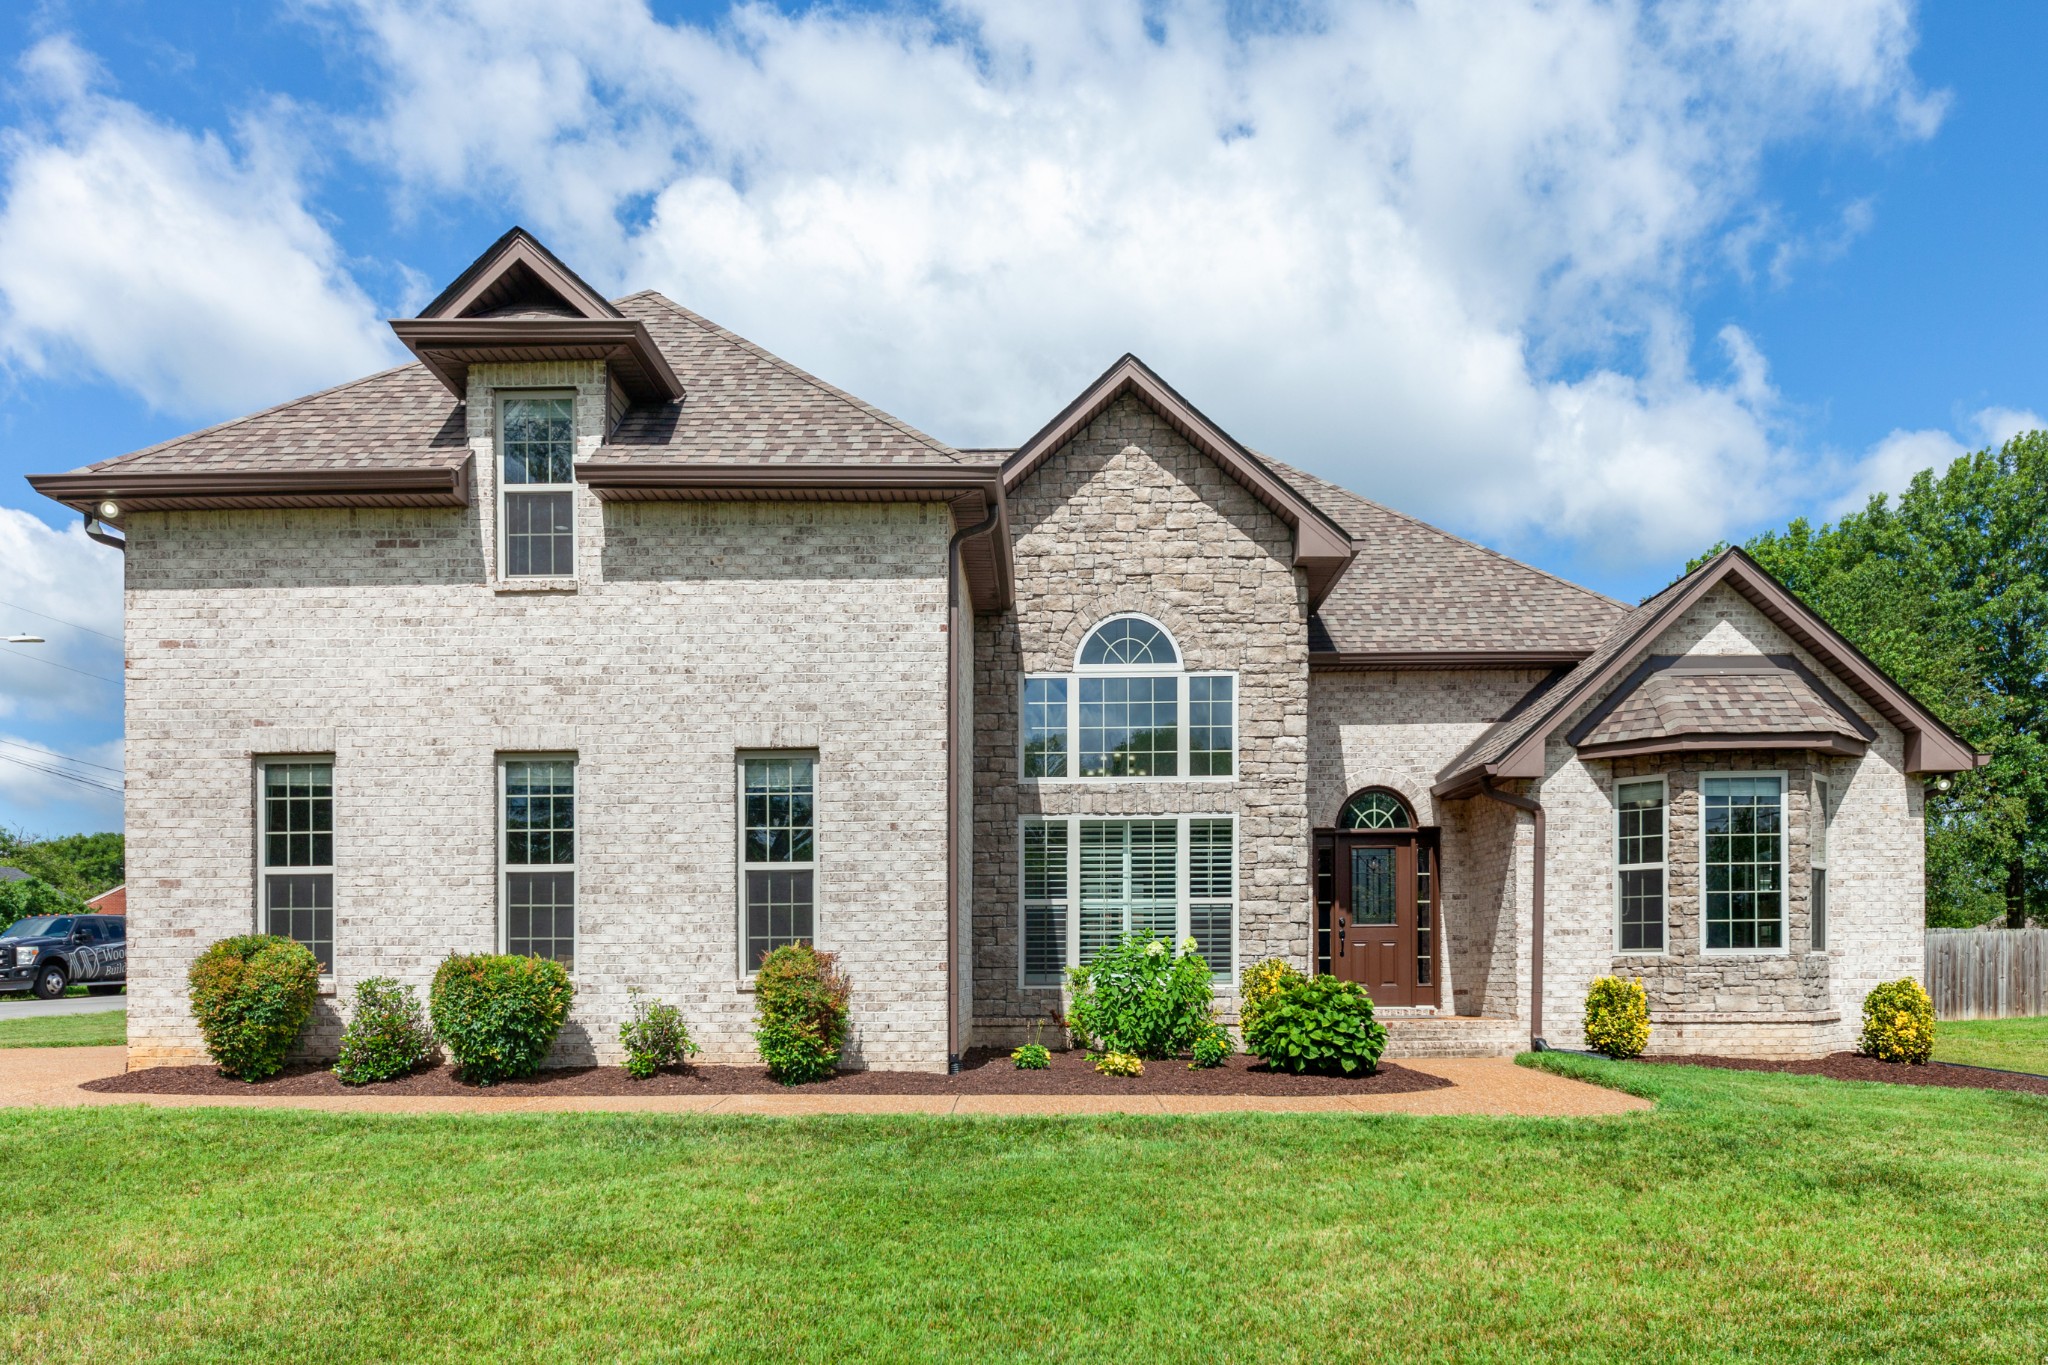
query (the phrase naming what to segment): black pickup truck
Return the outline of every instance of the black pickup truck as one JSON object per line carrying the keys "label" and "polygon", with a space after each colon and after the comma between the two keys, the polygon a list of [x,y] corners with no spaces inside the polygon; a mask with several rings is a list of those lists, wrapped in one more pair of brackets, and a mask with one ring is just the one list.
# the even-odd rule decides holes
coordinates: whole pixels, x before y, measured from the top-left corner
{"label": "black pickup truck", "polygon": [[122,916],[82,914],[32,917],[18,921],[0,935],[0,992],[30,989],[42,1000],[61,997],[70,984],[84,984],[92,994],[113,994],[125,988],[126,922]]}

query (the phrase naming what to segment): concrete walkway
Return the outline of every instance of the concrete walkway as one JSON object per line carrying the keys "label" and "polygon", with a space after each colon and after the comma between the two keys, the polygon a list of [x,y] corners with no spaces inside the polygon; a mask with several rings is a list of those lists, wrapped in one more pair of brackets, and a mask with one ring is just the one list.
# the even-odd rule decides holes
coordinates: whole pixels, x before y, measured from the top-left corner
{"label": "concrete walkway", "polygon": [[0,1022],[17,1019],[106,1012],[124,1010],[128,1002],[125,995],[64,997],[47,1001],[36,999],[0,1000]]}
{"label": "concrete walkway", "polygon": [[125,1048],[0,1048],[0,1106],[66,1106],[136,1104],[170,1108],[202,1107],[289,1108],[342,1112],[427,1114],[597,1111],[785,1116],[907,1114],[1052,1116],[1114,1113],[1191,1115],[1230,1112],[1309,1112],[1550,1117],[1596,1117],[1650,1109],[1650,1101],[1492,1058],[1414,1060],[1401,1064],[1451,1080],[1451,1087],[1399,1094],[1300,1098],[1184,1096],[890,1096],[805,1093],[690,1097],[428,1097],[373,1095],[323,1097],[109,1094],[79,1089],[81,1083],[125,1070]]}

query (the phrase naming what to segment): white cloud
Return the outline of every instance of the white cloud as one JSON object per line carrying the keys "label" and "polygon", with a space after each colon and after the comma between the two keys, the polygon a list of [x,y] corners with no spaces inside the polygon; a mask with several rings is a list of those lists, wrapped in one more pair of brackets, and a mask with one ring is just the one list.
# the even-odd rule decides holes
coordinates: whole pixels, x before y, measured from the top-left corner
{"label": "white cloud", "polygon": [[0,506],[0,638],[21,634],[43,637],[44,644],[0,645],[0,717],[15,723],[72,715],[111,715],[118,725],[123,652],[121,647],[123,566],[120,552],[90,541],[76,523],[59,532],[25,511]]}
{"label": "white cloud", "polygon": [[234,150],[211,133],[195,134],[164,123],[105,93],[90,58],[61,36],[32,47],[20,63],[26,85],[42,95],[42,119],[5,135],[0,206],[0,355],[39,375],[84,367],[132,389],[159,408],[186,414],[238,413],[381,367],[398,354],[370,301],[349,277],[336,242],[305,207],[295,152],[281,120],[245,119]]}
{"label": "white cloud", "polygon": [[1973,450],[2000,447],[2015,435],[2048,426],[2032,411],[1993,406],[1974,412],[1963,425],[1964,434],[1975,439],[1969,446],[1960,437],[1939,429],[1895,430],[1874,445],[1851,469],[1844,490],[1827,505],[1824,515],[1830,520],[1863,509],[1874,494],[1895,495],[1906,490],[1914,475],[1925,469],[1939,472]]}
{"label": "white cloud", "polygon": [[[503,202],[596,277],[618,286],[652,285],[955,442],[1018,440],[1122,350],[1136,350],[1244,440],[1396,503],[1496,534],[1586,537],[1617,557],[1697,548],[1805,489],[1760,358],[1745,338],[1723,336],[1728,369],[1695,374],[1682,295],[1689,272],[1745,223],[1768,260],[1784,237],[1755,193],[1759,157],[1779,139],[1928,136],[1941,111],[1910,74],[1911,8],[1901,0],[1636,5],[1489,1],[1307,5],[1262,28],[1211,4],[959,2],[936,13],[737,10],[715,30],[659,23],[639,0],[579,4],[330,0],[354,22],[381,77],[382,106],[356,130],[366,153],[398,173],[408,196],[457,193]],[[1867,224],[1868,206],[1841,208],[1845,231]]]}

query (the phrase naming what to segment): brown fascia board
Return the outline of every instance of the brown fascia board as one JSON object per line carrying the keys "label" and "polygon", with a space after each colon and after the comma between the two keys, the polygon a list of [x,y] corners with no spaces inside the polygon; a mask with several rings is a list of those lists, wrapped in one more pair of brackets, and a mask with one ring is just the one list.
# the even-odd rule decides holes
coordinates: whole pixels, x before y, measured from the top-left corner
{"label": "brown fascia board", "polygon": [[658,404],[683,398],[684,386],[654,342],[644,323],[626,319],[421,319],[394,319],[389,324],[401,341],[459,399],[466,399],[469,361],[453,353],[478,350],[511,351],[532,359],[552,359],[551,352],[599,350],[632,360],[633,366],[619,366],[619,377],[635,399]]}
{"label": "brown fascia board", "polygon": [[1868,741],[1831,732],[1729,733],[1698,732],[1671,736],[1620,741],[1578,746],[1581,757],[1604,759],[1709,751],[1803,750],[1847,757],[1861,756],[1867,751]]}
{"label": "brown fascia board", "polygon": [[101,501],[115,500],[127,511],[189,510],[239,508],[333,506],[467,506],[470,500],[469,459],[452,464],[362,469],[296,469],[267,471],[175,472],[87,472],[28,476],[28,483],[42,494],[89,515]]}
{"label": "brown fascia board", "polygon": [[617,319],[623,316],[614,306],[522,227],[514,226],[480,256],[419,314],[420,319],[456,319],[513,264],[523,264],[568,304],[592,319]]}
{"label": "brown fascia board", "polygon": [[1126,353],[1001,465],[1006,489],[1014,487],[1125,392],[1134,392],[1182,435],[1217,462],[1260,501],[1288,521],[1296,533],[1295,565],[1306,570],[1311,610],[1323,600],[1358,552],[1348,533],[1311,502],[1279,478],[1134,355]]}
{"label": "brown fascia board", "polygon": [[1455,651],[1310,652],[1309,661],[1311,671],[1451,671],[1468,669],[1545,671],[1579,663],[1591,652],[1586,650],[1477,650]]}

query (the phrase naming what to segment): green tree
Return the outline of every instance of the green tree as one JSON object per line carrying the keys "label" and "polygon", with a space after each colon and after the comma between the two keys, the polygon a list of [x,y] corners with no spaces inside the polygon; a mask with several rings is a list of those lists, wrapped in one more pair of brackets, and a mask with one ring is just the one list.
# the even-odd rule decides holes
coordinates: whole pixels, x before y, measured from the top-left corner
{"label": "green tree", "polygon": [[1957,775],[1949,792],[1930,792],[1927,807],[1928,921],[1933,924],[1977,925],[2002,913],[2015,928],[2048,905],[2048,827],[2048,528],[2048,433],[2035,431],[1956,460],[1945,472],[1922,471],[1895,503],[1879,494],[1861,511],[1816,529],[1802,519],[1748,541],[1744,549],[1992,761],[1987,768]]}
{"label": "green tree", "polygon": [[40,839],[22,833],[0,831],[0,863],[25,871],[58,890],[84,901],[122,884],[124,880],[124,835],[118,832],[79,834]]}
{"label": "green tree", "polygon": [[54,888],[34,876],[0,882],[0,930],[22,919],[33,916],[79,913],[84,910],[83,901]]}

